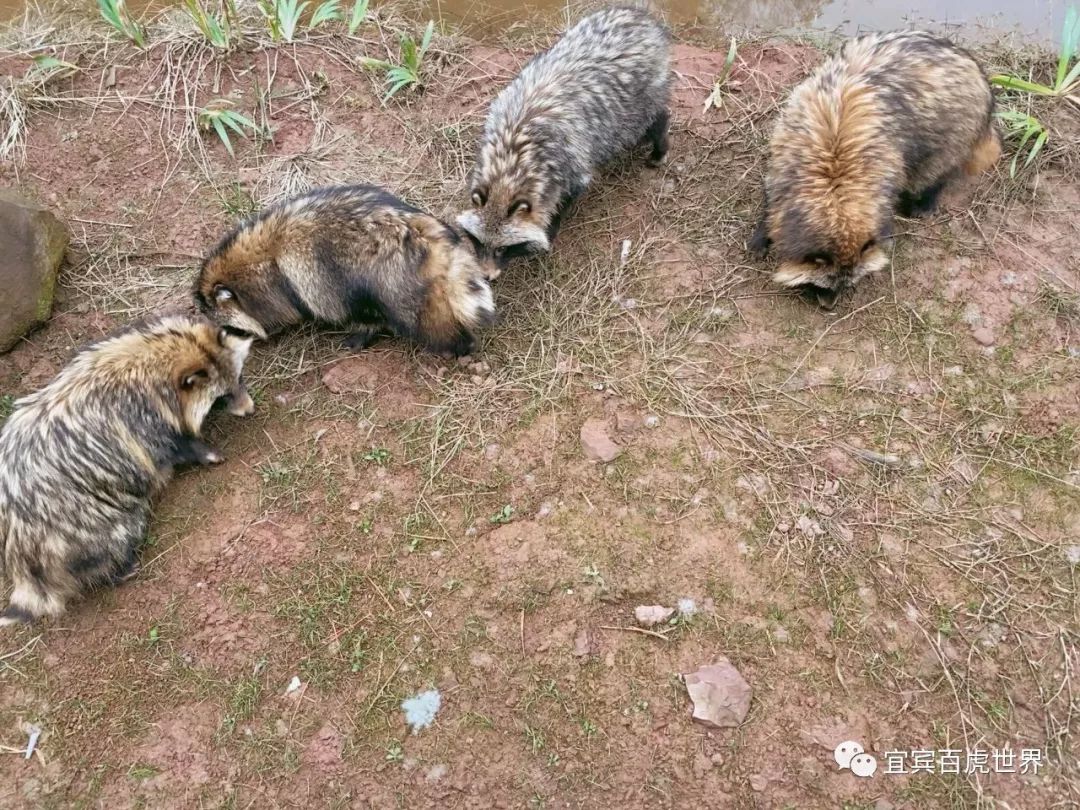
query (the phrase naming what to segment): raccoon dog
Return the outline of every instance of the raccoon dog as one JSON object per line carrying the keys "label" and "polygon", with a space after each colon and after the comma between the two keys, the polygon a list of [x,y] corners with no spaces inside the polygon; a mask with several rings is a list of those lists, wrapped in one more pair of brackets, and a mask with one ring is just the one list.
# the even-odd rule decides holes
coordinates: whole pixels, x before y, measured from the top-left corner
{"label": "raccoon dog", "polygon": [[945,40],[921,31],[872,35],[853,40],[794,90],[771,135],[762,217],[749,246],[761,256],[771,247],[780,262],[773,280],[785,286],[807,286],[817,293],[822,306],[832,307],[839,293],[888,263],[882,242],[890,236],[894,210],[909,216],[931,210],[944,183],[960,173],[977,174],[988,169],[1000,155],[999,137],[992,124],[993,96],[980,66],[967,52]]}
{"label": "raccoon dog", "polygon": [[414,340],[434,351],[467,354],[473,349],[473,329],[489,324],[495,316],[492,293],[473,247],[456,229],[370,184],[322,188],[270,207],[226,236],[204,262],[193,292],[199,308],[219,323],[263,339],[285,328],[308,320],[330,325],[359,327],[350,343],[366,347],[384,327]]}
{"label": "raccoon dog", "polygon": [[92,586],[118,583],[137,573],[137,548],[146,535],[152,496],[166,483],[175,465],[219,463],[223,457],[200,438],[201,425],[216,400],[225,396],[234,415],[247,415],[255,409],[240,376],[251,341],[233,335],[203,319],[178,314],[133,325],[81,350],[48,386],[17,401],[15,409],[0,433],[0,557],[14,586],[9,604],[0,614],[0,626],[61,614],[67,601]]}
{"label": "raccoon dog", "polygon": [[534,57],[492,102],[470,179],[471,208],[459,214],[458,223],[474,239],[480,251],[494,259],[494,279],[514,256],[549,251],[565,207],[586,189],[595,169],[643,141],[652,146],[651,161],[660,163],[668,151],[670,36],[666,28],[644,10],[612,7],[579,20],[551,49]]}

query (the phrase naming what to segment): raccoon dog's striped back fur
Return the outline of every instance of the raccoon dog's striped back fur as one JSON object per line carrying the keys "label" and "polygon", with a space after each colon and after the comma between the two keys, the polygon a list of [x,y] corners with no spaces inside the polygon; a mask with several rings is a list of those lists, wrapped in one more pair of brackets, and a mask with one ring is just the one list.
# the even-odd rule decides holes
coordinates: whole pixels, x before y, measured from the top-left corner
{"label": "raccoon dog's striped back fur", "polygon": [[849,42],[793,91],[772,133],[765,184],[763,216],[750,246],[762,255],[771,246],[780,262],[774,280],[786,286],[808,285],[819,290],[823,305],[831,305],[839,291],[888,263],[881,243],[890,236],[893,213],[917,214],[932,207],[944,183],[962,171],[973,175],[988,169],[1000,154],[999,137],[992,124],[993,97],[984,73],[969,53],[947,41],[925,32],[901,32],[866,36]]}
{"label": "raccoon dog's striped back fur", "polygon": [[567,31],[551,49],[534,57],[492,102],[470,180],[471,208],[459,214],[458,223],[497,261],[496,271],[515,255],[550,249],[564,207],[587,188],[594,170],[644,140],[652,145],[652,161],[661,162],[668,149],[668,107],[670,76],[670,36],[665,26],[641,8],[612,8],[587,16]]}
{"label": "raccoon dog's striped back fur", "polygon": [[82,350],[46,387],[17,401],[14,411],[0,432],[0,558],[13,585],[9,606],[0,613],[0,626],[61,613],[67,601],[89,587],[122,581],[137,572],[137,548],[146,536],[152,496],[164,485],[176,464],[220,462],[222,456],[199,438],[201,425],[216,399],[228,397],[231,411],[243,416],[255,408],[240,378],[251,340],[234,336],[201,318],[179,314],[133,325]]}
{"label": "raccoon dog's striped back fur", "polygon": [[473,330],[494,320],[492,293],[473,247],[459,231],[373,185],[325,187],[270,207],[229,234],[204,262],[193,293],[200,308],[218,322],[264,339],[283,329],[309,320],[331,325],[362,327],[357,334],[366,344],[384,325],[436,351],[467,354],[473,346]]}

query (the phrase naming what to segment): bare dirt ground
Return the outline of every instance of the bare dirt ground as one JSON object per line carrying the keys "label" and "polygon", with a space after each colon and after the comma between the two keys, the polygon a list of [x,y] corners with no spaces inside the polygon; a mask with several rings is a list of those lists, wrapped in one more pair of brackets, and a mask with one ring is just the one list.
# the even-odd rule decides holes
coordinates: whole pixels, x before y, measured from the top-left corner
{"label": "bare dirt ground", "polygon": [[[954,188],[930,219],[898,222],[892,267],[828,313],[769,285],[768,266],[745,257],[769,124],[784,93],[822,58],[811,42],[745,41],[717,109],[702,108],[727,51],[717,32],[688,32],[677,47],[672,156],[660,171],[630,159],[601,177],[567,222],[553,255],[515,267],[498,282],[499,319],[469,363],[427,356],[397,340],[349,357],[337,336],[301,331],[259,348],[249,371],[259,410],[248,421],[217,415],[208,430],[230,458],[222,468],[182,472],[160,503],[137,580],[79,603],[60,621],[0,636],[0,805],[7,807],[443,807],[1050,808],[1080,803],[1076,753],[1080,515],[1080,180],[1073,165],[1080,121],[1063,109],[1041,160],[1014,181],[1006,169]],[[144,52],[95,31],[30,28],[10,36],[2,72],[22,77],[31,47],[53,44],[80,72],[26,95],[25,150],[0,167],[0,180],[46,202],[71,224],[73,239],[53,320],[0,361],[0,394],[22,395],[46,381],[81,343],[164,304],[183,302],[200,256],[236,218],[283,194],[331,181],[372,181],[443,214],[461,205],[472,145],[490,98],[543,40],[535,31],[484,44],[440,34],[424,65],[427,89],[381,105],[382,78],[360,67],[357,57],[397,55],[397,31],[419,27],[387,14],[352,38],[319,32],[292,46],[253,41],[223,59],[188,29],[154,27]],[[1042,748],[1046,762],[1037,774],[854,776],[835,767],[832,747],[850,737],[879,756],[889,749]],[[752,711],[739,729],[718,732],[693,723],[681,675],[725,655],[754,687]],[[258,140],[235,138],[236,158],[195,126],[195,112],[215,97],[229,97],[269,133]],[[633,631],[633,607],[693,599],[698,609],[649,635]],[[444,700],[432,727],[410,734],[399,704],[429,687]],[[622,453],[608,464],[587,461],[578,433],[587,419],[599,419]],[[21,757],[31,722],[44,730],[32,760]]]}

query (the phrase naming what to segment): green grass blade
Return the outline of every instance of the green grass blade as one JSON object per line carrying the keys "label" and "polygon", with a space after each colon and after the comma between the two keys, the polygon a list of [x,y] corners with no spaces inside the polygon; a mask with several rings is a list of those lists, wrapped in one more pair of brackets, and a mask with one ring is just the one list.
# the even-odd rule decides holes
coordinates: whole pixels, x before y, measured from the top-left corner
{"label": "green grass blade", "polygon": [[1068,70],[1068,66],[1076,54],[1080,43],[1080,14],[1075,6],[1069,8],[1065,18],[1057,68],[1057,77],[1055,88],[1060,90],[1065,83],[1065,77]]}
{"label": "green grass blade", "polygon": [[46,54],[34,57],[34,69],[43,72],[57,70],[65,70],[74,71],[79,69],[75,64],[61,60],[51,55]]}
{"label": "green grass blade", "polygon": [[243,128],[245,127],[254,132],[257,128],[254,122],[246,116],[236,111],[228,110],[222,112],[221,116],[226,124],[235,131],[242,136],[246,136]]}
{"label": "green grass blade", "polygon": [[1019,130],[1033,126],[1041,126],[1036,118],[1026,113],[1016,110],[1005,110],[998,113],[999,117],[1007,123],[1012,129]]}
{"label": "green grass blade", "polygon": [[1021,79],[1017,77],[998,74],[991,77],[990,83],[1003,88],[1013,90],[1020,90],[1039,95],[1055,95],[1054,89],[1045,85]]}
{"label": "green grass blade", "polygon": [[341,20],[343,17],[340,7],[339,0],[326,0],[317,7],[312,15],[308,25],[308,30],[311,30],[318,26],[327,22]]}
{"label": "green grass blade", "polygon": [[1024,132],[1016,148],[1016,152],[1018,153],[1022,152],[1023,148],[1038,130],[1037,128],[1029,127]]}
{"label": "green grass blade", "polygon": [[413,67],[416,63],[418,59],[417,54],[416,42],[410,37],[402,35],[401,40],[401,59],[403,64],[407,66]]}
{"label": "green grass blade", "polygon": [[1046,142],[1049,134],[1047,130],[1043,130],[1034,143],[1023,166],[1027,167],[1036,157],[1042,149]]}
{"label": "green grass blade", "polygon": [[296,0],[271,0],[275,5],[275,14],[281,38],[288,42],[293,41],[300,19],[309,2],[305,0],[301,4]]}
{"label": "green grass blade", "polygon": [[207,18],[206,22],[207,30],[207,38],[215,47],[222,48],[227,47],[227,38],[217,18],[212,16]]}
{"label": "green grass blade", "polygon": [[383,103],[389,101],[390,99],[404,88],[408,86],[412,83],[411,79],[403,79],[392,85],[386,94],[383,99]]}
{"label": "green grass blade", "polygon": [[720,75],[716,82],[718,84],[722,84],[729,75],[734,63],[737,53],[737,40],[733,37],[731,41],[727,55]]}
{"label": "green grass blade", "polygon": [[1057,91],[1062,94],[1067,94],[1075,83],[1080,79],[1080,60],[1073,67],[1071,71],[1067,74],[1063,81],[1059,82],[1057,87]]}
{"label": "green grass blade", "polygon": [[114,0],[98,0],[98,6],[102,17],[113,27],[119,32],[123,32],[123,26],[121,22],[118,9]]}
{"label": "green grass blade", "polygon": [[231,156],[236,157],[228,133],[221,120],[219,114],[216,114],[211,117],[211,123],[217,134]]}
{"label": "green grass blade", "polygon": [[422,56],[428,48],[432,40],[434,31],[434,21],[430,20],[426,26],[420,47],[420,55]]}
{"label": "green grass blade", "polygon": [[350,36],[355,35],[367,16],[369,0],[355,0],[348,25],[348,32]]}

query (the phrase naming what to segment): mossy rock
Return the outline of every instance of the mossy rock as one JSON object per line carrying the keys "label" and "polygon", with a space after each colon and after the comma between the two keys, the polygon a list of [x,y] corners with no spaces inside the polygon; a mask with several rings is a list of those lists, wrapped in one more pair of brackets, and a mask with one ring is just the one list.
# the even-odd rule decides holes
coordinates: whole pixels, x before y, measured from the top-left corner
{"label": "mossy rock", "polygon": [[4,298],[0,311],[0,352],[7,352],[28,332],[48,319],[52,310],[58,272],[63,260],[69,237],[66,226],[48,210],[10,190],[0,189],[0,258],[0,285]]}

